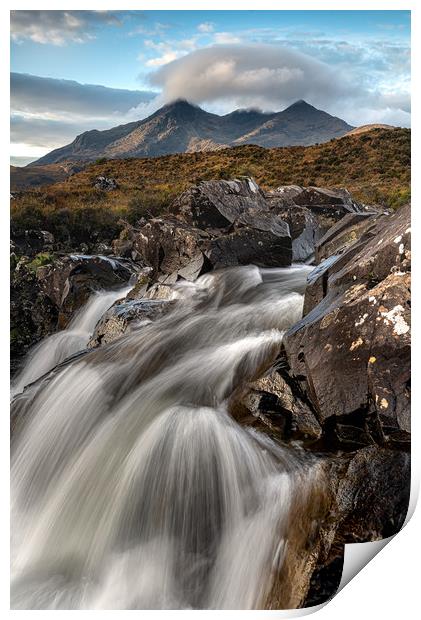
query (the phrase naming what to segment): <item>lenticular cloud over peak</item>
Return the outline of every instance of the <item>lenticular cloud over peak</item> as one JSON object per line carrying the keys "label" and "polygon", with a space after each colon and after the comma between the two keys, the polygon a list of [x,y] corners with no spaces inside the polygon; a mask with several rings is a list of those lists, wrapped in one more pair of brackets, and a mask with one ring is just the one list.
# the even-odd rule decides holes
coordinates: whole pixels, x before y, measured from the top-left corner
{"label": "lenticular cloud over peak", "polygon": [[282,46],[261,44],[232,44],[230,45],[217,45],[197,50],[162,67],[150,76],[150,81],[153,86],[162,89],[162,102],[167,102],[182,97],[194,103],[225,101],[230,100],[243,107],[259,106],[264,109],[275,108],[288,104],[298,99],[305,99],[321,105],[350,93],[345,79],[328,65],[300,52]]}

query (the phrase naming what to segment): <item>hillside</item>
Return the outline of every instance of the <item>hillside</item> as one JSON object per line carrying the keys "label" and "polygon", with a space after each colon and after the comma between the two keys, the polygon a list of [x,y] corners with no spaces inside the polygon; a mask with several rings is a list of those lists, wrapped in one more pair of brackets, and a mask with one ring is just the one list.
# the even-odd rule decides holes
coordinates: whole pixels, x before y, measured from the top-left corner
{"label": "hillside", "polygon": [[[196,184],[201,180],[234,178],[243,175],[253,176],[264,189],[290,184],[336,187],[345,187],[351,191],[356,199],[372,204],[376,203],[388,207],[396,208],[407,202],[410,196],[410,130],[397,128],[392,130],[377,129],[315,146],[266,149],[251,144],[212,152],[200,152],[170,155],[158,158],[111,160],[90,164],[85,169],[61,182],[32,191],[24,192],[12,201],[12,227],[16,230],[32,228],[49,230],[62,239],[77,237],[81,239],[112,237],[120,227],[118,220],[122,217],[134,221],[144,215],[162,214],[170,205],[175,196],[192,184]],[[117,189],[107,192],[92,187],[96,177],[101,175],[113,178],[119,184]]]}
{"label": "hillside", "polygon": [[67,161],[91,161],[100,158],[154,157],[173,153],[192,152],[200,150],[217,150],[223,147],[250,143],[267,147],[275,147],[291,145],[308,145],[326,141],[344,135],[353,128],[346,122],[314,107],[304,101],[298,101],[280,113],[266,113],[256,110],[238,110],[223,116],[210,113],[184,100],[178,100],[163,107],[145,119],[103,131],[93,130],[81,134],[70,144],[54,150],[30,165],[30,167]]}
{"label": "hillside", "polygon": [[367,124],[357,127],[356,127],[347,133],[346,136],[360,134],[365,133],[371,131],[375,129],[381,129],[390,130],[394,129],[394,126],[386,124]]}

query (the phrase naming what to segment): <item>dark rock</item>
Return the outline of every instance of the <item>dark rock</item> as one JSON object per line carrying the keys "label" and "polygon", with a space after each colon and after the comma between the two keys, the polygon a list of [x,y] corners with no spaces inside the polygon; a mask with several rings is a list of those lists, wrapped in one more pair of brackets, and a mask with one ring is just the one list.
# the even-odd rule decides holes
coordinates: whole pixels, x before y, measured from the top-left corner
{"label": "dark rock", "polygon": [[354,201],[350,193],[344,189],[332,189],[312,187],[302,187],[301,186],[282,186],[266,194],[266,196],[272,208],[277,211],[296,206],[304,207],[311,211],[316,218],[318,223],[320,236],[326,232],[326,231],[348,213],[353,212],[359,212],[364,210],[364,206]]}
{"label": "dark rock", "polygon": [[[291,377],[300,384],[320,423],[339,440],[353,445],[387,442],[401,446],[409,432],[410,326],[410,244],[409,210],[404,208],[395,215],[378,220],[371,234],[363,243],[359,240],[338,258],[331,259],[326,270],[320,265],[305,294],[317,305],[307,304],[308,314],[286,333],[284,343]],[[333,416],[337,419],[337,427],[326,425],[326,421]],[[315,286],[319,295],[311,293]]]}
{"label": "dark rock", "polygon": [[163,314],[168,306],[168,302],[141,299],[137,300],[129,300],[117,303],[110,308],[103,316],[98,323],[93,334],[88,346],[90,348],[109,343],[118,338],[125,333],[135,328],[138,328],[151,322]]}
{"label": "dark rock", "polygon": [[317,265],[323,260],[333,255],[340,255],[349,247],[358,241],[361,242],[373,229],[378,219],[386,216],[382,213],[374,212],[372,213],[363,212],[359,213],[350,213],[345,215],[341,220],[331,227],[317,243],[315,261]]}
{"label": "dark rock", "polygon": [[250,385],[247,393],[240,398],[240,404],[246,409],[241,411],[238,402],[233,402],[230,407],[234,413],[240,411],[243,418],[246,412],[256,417],[276,435],[284,440],[297,439],[319,439],[322,433],[322,429],[310,407],[295,393],[277,370],[273,370],[271,373],[259,379]]}
{"label": "dark rock", "polygon": [[258,214],[248,212],[238,219],[241,226],[231,233],[211,240],[206,255],[214,268],[252,264],[259,266],[283,267],[291,265],[292,253],[292,248],[288,225],[279,218],[270,214]]}
{"label": "dark rock", "polygon": [[201,241],[208,236],[201,231],[176,220],[166,220],[154,218],[139,230],[134,238],[133,247],[136,252],[145,259],[152,268],[155,279],[161,274],[168,276],[173,274],[176,280],[178,276],[193,281],[203,272],[205,266],[205,258],[201,249]]}
{"label": "dark rock", "polygon": [[207,181],[188,189],[177,198],[172,206],[171,211],[177,213],[179,218],[192,226],[203,229],[224,229],[228,227],[245,211],[251,208],[259,210],[268,210],[269,206],[263,193],[252,178],[238,180],[224,181]]}
{"label": "dark rock", "polygon": [[18,370],[21,361],[31,346],[56,330],[57,326],[59,311],[55,304],[42,290],[35,272],[25,266],[20,265],[20,269],[13,269],[11,274],[10,291],[10,320],[11,324],[10,343],[11,371],[12,375]]}
{"label": "dark rock", "polygon": [[410,459],[408,453],[373,446],[363,448],[352,454],[337,457],[329,462],[326,478],[330,486],[330,509],[325,515],[319,534],[318,557],[308,584],[308,591],[302,606],[307,607],[324,602],[335,594],[341,579],[345,544],[374,541],[386,538],[399,532],[404,523],[408,509],[410,493]]}
{"label": "dark rock", "polygon": [[314,258],[316,244],[321,235],[321,229],[318,221],[315,215],[306,207],[295,205],[288,207],[283,206],[271,209],[282,219],[288,223],[292,242],[292,262],[307,262]]}
{"label": "dark rock", "polygon": [[94,188],[97,189],[105,191],[110,191],[114,190],[118,188],[118,185],[115,179],[106,177],[104,176],[98,176],[95,180],[93,184]]}
{"label": "dark rock", "polygon": [[337,527],[336,538],[343,543],[355,543],[381,539],[394,535],[403,527],[409,503],[410,483],[410,458],[408,453],[373,446],[359,450],[350,461],[345,474],[340,480],[336,495],[337,510],[339,517]]}
{"label": "dark rock", "polygon": [[50,252],[53,250],[55,241],[53,234],[47,231],[31,230],[26,230],[22,232],[16,232],[12,231],[14,251],[17,255],[22,256],[32,257],[42,252]]}
{"label": "dark rock", "polygon": [[75,311],[85,304],[92,292],[120,286],[129,281],[135,272],[131,263],[114,257],[108,257],[97,255],[84,255],[72,254],[38,270],[37,275],[41,288],[59,309],[59,328],[65,327]]}

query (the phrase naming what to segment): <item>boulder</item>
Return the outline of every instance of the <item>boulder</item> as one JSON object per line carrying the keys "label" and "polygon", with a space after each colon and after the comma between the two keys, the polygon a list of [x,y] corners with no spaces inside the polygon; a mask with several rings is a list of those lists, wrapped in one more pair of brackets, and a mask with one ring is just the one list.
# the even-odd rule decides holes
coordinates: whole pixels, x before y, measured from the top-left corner
{"label": "boulder", "polygon": [[409,503],[410,485],[410,454],[405,452],[372,446],[357,451],[348,462],[345,472],[340,478],[335,497],[337,520],[336,542],[345,543],[355,543],[382,539],[398,533],[404,523]]}
{"label": "boulder", "polygon": [[83,255],[73,254],[56,259],[53,263],[39,268],[36,273],[40,288],[59,311],[58,328],[64,328],[72,317],[75,311],[85,303],[92,292],[122,286],[135,274],[135,267],[128,261],[114,257],[108,257],[97,255]]}
{"label": "boulder", "polygon": [[335,224],[317,241],[315,251],[315,262],[317,264],[333,255],[337,255],[341,254],[348,248],[358,241],[364,241],[363,237],[369,236],[374,229],[375,225],[379,218],[385,217],[385,213],[375,212],[363,212],[359,213],[348,213],[340,220]]}
{"label": "boulder", "polygon": [[332,189],[313,187],[304,187],[292,185],[293,186],[281,186],[270,192],[265,193],[272,209],[278,210],[297,206],[304,207],[311,211],[316,218],[320,229],[320,235],[324,234],[327,230],[348,213],[364,211],[365,207],[353,200],[351,195],[346,189]]}
{"label": "boulder", "polygon": [[318,267],[307,288],[305,307],[307,315],[286,333],[284,343],[291,378],[299,383],[324,431],[325,437],[351,448],[372,443],[387,443],[401,447],[409,440],[410,322],[410,208],[404,208],[392,216],[379,219],[367,239],[357,241],[339,257],[333,257]]}
{"label": "boulder", "polygon": [[322,433],[321,427],[310,407],[287,382],[279,370],[272,370],[269,374],[250,384],[248,392],[241,396],[237,395],[230,406],[233,416],[242,419],[246,416],[247,423],[250,423],[250,416],[258,418],[263,425],[267,427],[272,434],[285,441],[293,439],[310,440],[318,439]]}
{"label": "boulder", "polygon": [[42,252],[53,252],[55,241],[53,234],[48,231],[32,230],[26,230],[18,232],[12,231],[14,252],[19,256],[33,257]]}
{"label": "boulder", "polygon": [[213,267],[217,268],[240,265],[254,264],[258,266],[277,267],[290,266],[292,258],[292,247],[288,224],[279,217],[267,212],[260,212],[255,209],[246,210],[236,219],[234,232],[211,239],[206,255]]}
{"label": "boulder", "polygon": [[91,348],[114,341],[128,331],[139,328],[148,324],[163,314],[166,310],[168,306],[168,302],[160,300],[139,299],[137,300],[127,300],[115,304],[105,313],[96,326],[95,330],[87,346]]}
{"label": "boulder", "polygon": [[398,533],[404,524],[409,504],[410,488],[410,458],[408,453],[370,445],[350,454],[344,454],[326,462],[326,481],[330,488],[327,495],[330,499],[329,509],[322,520],[314,550],[317,555],[310,553],[311,574],[302,572],[295,576],[300,581],[305,582],[301,586],[306,595],[301,602],[301,607],[309,607],[325,602],[335,594],[341,581],[345,544],[366,542],[380,540]]}
{"label": "boulder", "polygon": [[157,280],[159,273],[166,276],[174,275],[175,281],[178,276],[193,282],[206,268],[204,255],[201,248],[203,240],[209,238],[206,233],[177,220],[166,220],[158,218],[154,218],[149,221],[136,233],[133,244],[134,250],[147,261],[153,270],[153,277]]}
{"label": "boulder", "polygon": [[188,189],[175,200],[171,208],[171,212],[176,213],[181,220],[194,227],[205,229],[224,229],[228,227],[245,211],[249,209],[268,210],[269,206],[263,193],[252,178],[239,179],[227,181],[223,180],[217,181],[206,181]]}
{"label": "boulder", "polygon": [[93,184],[93,188],[105,191],[110,191],[114,190],[118,188],[118,185],[115,179],[106,177],[104,176],[98,176],[95,180]]}
{"label": "boulder", "polygon": [[283,206],[279,206],[272,209],[278,216],[288,224],[292,241],[292,262],[308,262],[315,258],[316,245],[321,235],[322,230],[316,217],[307,207],[294,205],[289,207]]}

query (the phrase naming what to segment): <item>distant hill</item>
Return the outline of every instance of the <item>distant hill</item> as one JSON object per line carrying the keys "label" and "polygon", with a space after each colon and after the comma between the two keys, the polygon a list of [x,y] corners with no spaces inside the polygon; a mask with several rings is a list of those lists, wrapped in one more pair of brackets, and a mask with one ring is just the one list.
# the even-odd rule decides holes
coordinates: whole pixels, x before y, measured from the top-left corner
{"label": "distant hill", "polygon": [[327,141],[333,138],[343,136],[354,128],[342,120],[316,108],[302,100],[298,101],[283,111],[275,113],[266,113],[256,110],[238,110],[223,116],[210,113],[184,100],[178,100],[160,109],[146,119],[115,127],[105,131],[91,130],[77,136],[71,144],[56,149],[29,165],[31,167],[67,161],[91,161],[102,158],[154,157],[174,153],[218,150],[222,148],[244,144],[254,144],[266,147],[275,147],[295,145],[309,145]]}
{"label": "distant hill", "polygon": [[68,162],[56,164],[48,164],[31,167],[10,166],[10,188],[12,192],[19,190],[33,188],[42,185],[47,185],[56,183],[65,179],[72,174],[81,170],[84,166]]}
{"label": "distant hill", "polygon": [[367,124],[355,128],[350,131],[346,134],[344,135],[355,135],[368,132],[373,130],[376,129],[380,129],[391,130],[395,128],[394,126],[386,124]]}

